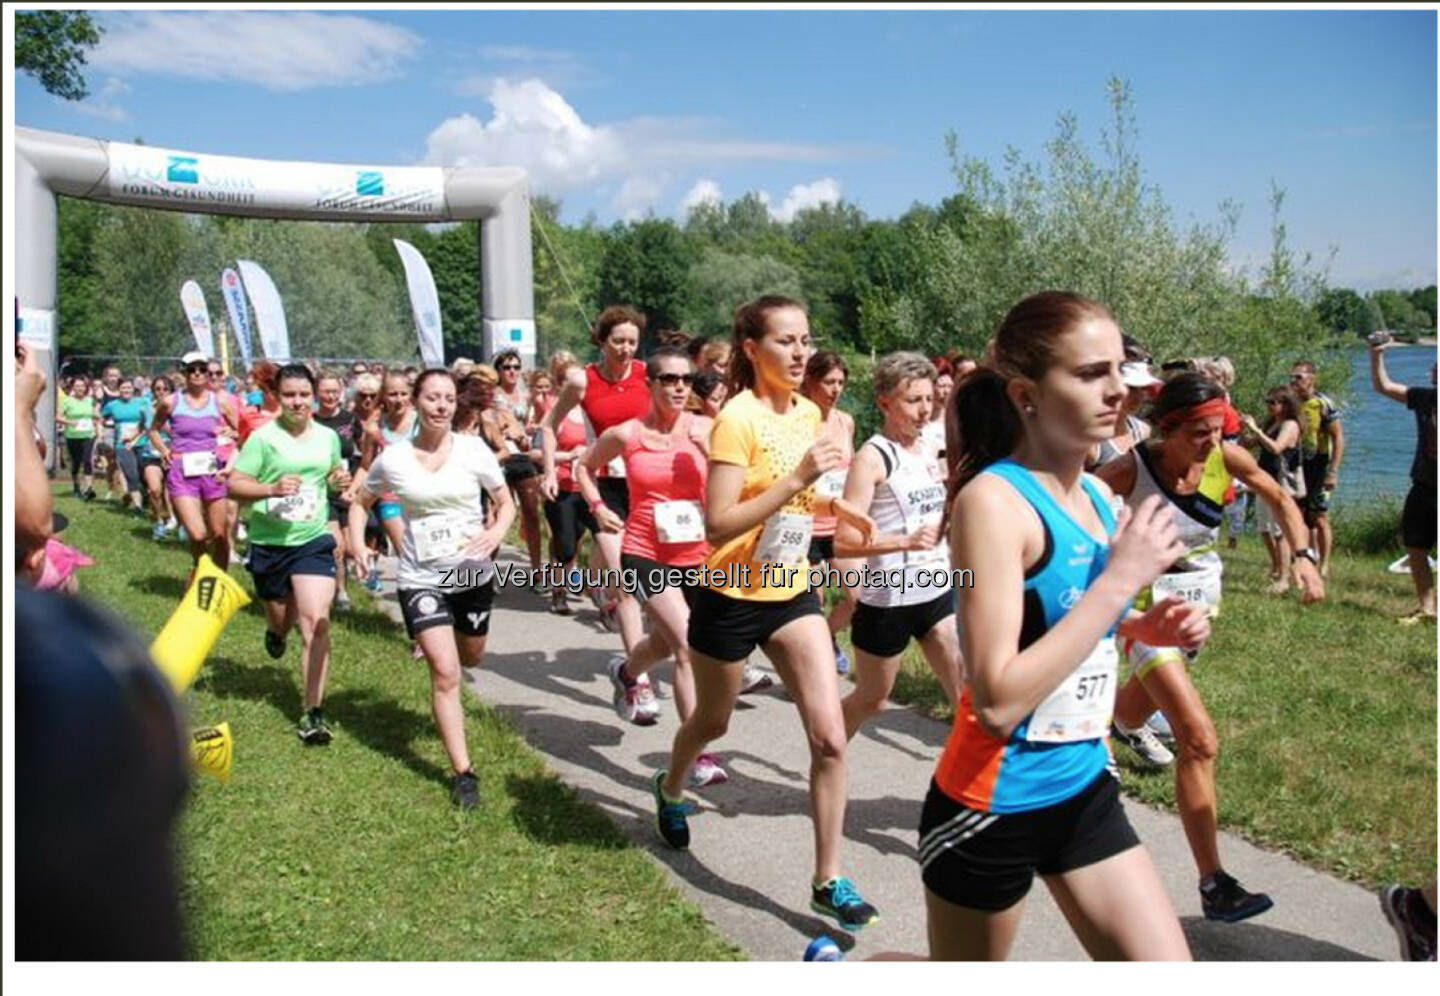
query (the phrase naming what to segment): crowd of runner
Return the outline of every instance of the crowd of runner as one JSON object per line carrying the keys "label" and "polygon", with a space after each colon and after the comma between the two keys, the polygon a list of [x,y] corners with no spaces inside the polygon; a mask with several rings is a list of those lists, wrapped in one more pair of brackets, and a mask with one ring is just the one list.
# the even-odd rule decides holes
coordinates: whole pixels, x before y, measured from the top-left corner
{"label": "crowd of runner", "polygon": [[[624,305],[607,308],[594,324],[595,362],[559,352],[528,372],[516,351],[436,369],[256,364],[240,384],[211,357],[189,352],[173,374],[128,379],[118,367],[65,379],[55,412],[75,496],[94,501],[97,483],[151,524],[157,543],[176,538],[225,569],[238,549],[266,611],[265,651],[278,660],[298,632],[304,707],[296,735],[320,746],[332,737],[324,712],[331,612],[347,610],[346,577],[376,589],[381,555],[394,554],[397,597],[414,653],[430,667],[433,712],[452,771],[451,801],[468,810],[480,802],[463,723],[460,669],[482,663],[497,584],[494,553],[517,522],[529,586],[563,616],[583,591],[623,646],[605,665],[617,716],[639,726],[658,722],[656,667],[668,665],[678,723],[668,764],[651,777],[657,831],[671,848],[691,847],[689,792],[727,781],[720,742],[739,696],[773,684],[762,655],[786,688],[807,737],[814,848],[811,907],[854,932],[880,916],[844,871],[847,742],[885,704],[912,640],[955,708],[956,720],[921,809],[919,848],[933,958],[997,958],[1009,952],[1034,875],[1041,876],[1093,957],[1188,959],[1189,951],[1168,894],[1121,807],[1113,743],[1147,766],[1174,766],[1177,804],[1208,919],[1242,921],[1273,905],[1226,872],[1217,841],[1216,728],[1190,675],[1221,612],[1226,509],[1232,546],[1250,500],[1270,559],[1270,594],[1298,589],[1304,605],[1324,600],[1334,544],[1328,512],[1346,452],[1341,415],[1305,361],[1268,390],[1262,419],[1238,412],[1229,398],[1236,372],[1224,358],[1189,358],[1160,365],[1093,299],[1047,291],[1014,305],[980,359],[892,352],[873,366],[878,431],[862,440],[840,403],[850,371],[839,354],[814,348],[804,306],[784,297],[764,296],[739,308],[728,343],[669,333],[642,359],[646,316]],[[1380,340],[1371,345],[1375,389],[1414,410],[1420,437],[1402,527],[1419,605],[1407,624],[1436,618],[1428,552],[1435,537],[1435,388],[1390,381]],[[1386,892],[1383,906],[1397,928],[1434,938],[1433,890]]]}

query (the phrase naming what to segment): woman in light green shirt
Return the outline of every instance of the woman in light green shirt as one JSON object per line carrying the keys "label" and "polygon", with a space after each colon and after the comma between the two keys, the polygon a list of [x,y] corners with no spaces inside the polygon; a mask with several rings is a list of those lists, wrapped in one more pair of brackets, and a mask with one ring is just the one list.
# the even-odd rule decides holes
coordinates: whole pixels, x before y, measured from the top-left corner
{"label": "woman in light green shirt", "polygon": [[236,459],[228,486],[230,498],[251,503],[248,525],[250,545],[247,564],[267,614],[266,650],[273,659],[284,656],[289,628],[297,627],[302,639],[301,669],[305,710],[296,733],[306,745],[325,745],[332,737],[321,710],[330,654],[329,613],[336,586],[335,541],[327,529],[328,491],[341,491],[350,484],[337,433],[312,419],[315,377],[303,364],[282,366],[277,376],[281,415],[250,434]]}
{"label": "woman in light green shirt", "polygon": [[97,433],[98,407],[90,392],[91,382],[85,375],[78,375],[71,382],[68,390],[62,392],[56,419],[57,427],[63,429],[71,471],[73,495],[88,501],[94,499],[92,468],[93,449]]}

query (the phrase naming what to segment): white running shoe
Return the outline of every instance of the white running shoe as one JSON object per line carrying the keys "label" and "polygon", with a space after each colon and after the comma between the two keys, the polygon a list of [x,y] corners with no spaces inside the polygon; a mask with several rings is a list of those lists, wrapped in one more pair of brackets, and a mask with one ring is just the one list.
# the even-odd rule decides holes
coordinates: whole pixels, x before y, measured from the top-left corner
{"label": "white running shoe", "polygon": [[660,707],[648,674],[642,674],[636,680],[636,685],[638,708],[636,722],[641,725],[651,725],[657,721],[660,713]]}
{"label": "white running shoe", "polygon": [[1152,729],[1147,725],[1142,724],[1138,729],[1127,729],[1116,721],[1112,725],[1112,736],[1126,745],[1147,767],[1162,768],[1174,763],[1174,754],[1162,744]]}
{"label": "white running shoe", "polygon": [[728,774],[721,765],[718,758],[713,753],[703,752],[697,759],[691,770],[688,783],[691,788],[697,789],[712,785],[722,784],[728,781]]}
{"label": "white running shoe", "polygon": [[613,691],[612,702],[617,716],[626,722],[638,725],[650,725],[654,723],[658,714],[658,709],[654,706],[653,695],[649,695],[649,708],[646,707],[643,700],[650,691],[647,681],[642,685],[644,677],[627,686],[620,676],[620,672],[626,661],[625,656],[617,654],[612,657],[607,668]]}
{"label": "white running shoe", "polygon": [[743,695],[765,690],[773,686],[774,682],[768,673],[747,661],[744,666],[741,685],[739,693]]}

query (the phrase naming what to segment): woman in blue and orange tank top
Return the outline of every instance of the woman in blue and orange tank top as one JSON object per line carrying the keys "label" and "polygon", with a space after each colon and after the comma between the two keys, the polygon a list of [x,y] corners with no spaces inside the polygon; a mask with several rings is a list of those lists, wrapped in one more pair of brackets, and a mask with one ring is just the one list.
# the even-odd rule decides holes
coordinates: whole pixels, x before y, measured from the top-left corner
{"label": "woman in blue and orange tank top", "polygon": [[1125,392],[1119,368],[1124,359],[1120,331],[1104,306],[1076,294],[1048,291],[1023,300],[1008,312],[994,339],[992,364],[969,377],[952,398],[961,444],[950,451],[951,473],[962,486],[951,512],[952,567],[973,572],[973,586],[957,587],[957,617],[966,674],[954,725],[922,809],[918,852],[926,894],[932,959],[1002,959],[1011,947],[1035,873],[1040,874],[1083,945],[1094,958],[1188,960],[1188,947],[1163,884],[1125,817],[1105,738],[1115,695],[1118,633],[1168,644],[1197,645],[1209,634],[1205,613],[1169,597],[1141,616],[1128,605],[1180,552],[1172,518],[1153,500],[1115,522],[1109,490],[1082,471],[1089,448],[1113,433]]}

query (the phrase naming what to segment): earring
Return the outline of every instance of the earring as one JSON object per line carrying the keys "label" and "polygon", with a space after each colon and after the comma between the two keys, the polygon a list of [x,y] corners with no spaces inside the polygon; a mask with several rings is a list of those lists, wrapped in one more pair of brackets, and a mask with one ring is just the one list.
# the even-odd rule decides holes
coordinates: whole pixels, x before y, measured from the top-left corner
{"label": "earring", "polygon": [[1026,414],[1031,416],[1035,415],[1037,410],[1034,405],[1028,404],[1024,406],[1024,410]]}

